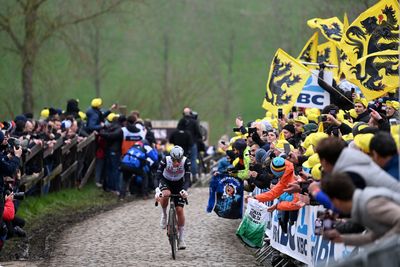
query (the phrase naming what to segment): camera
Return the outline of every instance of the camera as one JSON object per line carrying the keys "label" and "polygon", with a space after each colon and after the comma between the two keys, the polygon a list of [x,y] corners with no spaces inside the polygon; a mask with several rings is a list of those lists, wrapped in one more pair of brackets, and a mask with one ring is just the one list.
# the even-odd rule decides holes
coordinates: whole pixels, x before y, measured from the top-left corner
{"label": "camera", "polygon": [[248,130],[249,135],[253,134],[257,132],[257,128],[253,127],[249,127]]}
{"label": "camera", "polygon": [[324,211],[318,211],[317,214],[317,219],[315,220],[315,224],[314,231],[316,235],[322,235],[325,230],[328,230],[335,229],[337,222],[335,216],[331,210],[326,210]]}
{"label": "camera", "polygon": [[321,123],[322,122],[326,122],[327,121],[327,117],[326,114],[323,114],[319,117]]}
{"label": "camera", "polygon": [[21,141],[18,139],[13,137],[9,137],[7,141],[8,145],[8,148],[9,152],[13,153],[14,152],[13,149],[19,149],[21,146],[22,148],[22,152],[25,153],[28,151],[28,146],[29,140],[27,139],[25,139]]}
{"label": "camera", "polygon": [[[14,199],[19,200],[23,200],[25,195],[25,192],[15,192],[14,195]],[[5,193],[6,196],[10,195],[13,192],[10,190],[6,190]]]}

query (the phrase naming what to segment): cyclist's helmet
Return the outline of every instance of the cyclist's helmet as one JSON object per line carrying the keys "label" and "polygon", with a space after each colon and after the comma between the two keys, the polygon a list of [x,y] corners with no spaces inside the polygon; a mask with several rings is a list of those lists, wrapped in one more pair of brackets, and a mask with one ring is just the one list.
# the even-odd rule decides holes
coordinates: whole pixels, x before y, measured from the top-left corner
{"label": "cyclist's helmet", "polygon": [[178,146],[175,146],[171,149],[170,154],[171,158],[174,160],[178,160],[178,161],[182,160],[182,159],[184,155],[184,151],[182,147]]}

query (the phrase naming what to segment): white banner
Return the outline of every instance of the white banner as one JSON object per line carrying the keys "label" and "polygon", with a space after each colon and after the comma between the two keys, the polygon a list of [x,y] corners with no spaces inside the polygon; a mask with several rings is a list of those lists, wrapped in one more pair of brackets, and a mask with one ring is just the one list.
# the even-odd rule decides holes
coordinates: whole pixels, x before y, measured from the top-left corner
{"label": "white banner", "polygon": [[[318,85],[318,70],[313,70],[313,75],[311,75],[309,79],[306,83],[297,100],[295,106],[299,107],[310,108],[317,108],[321,109],[330,104],[330,94],[323,89],[323,88]],[[328,84],[332,84],[332,72],[324,72],[324,79]]]}
{"label": "white banner", "polygon": [[314,233],[314,228],[318,210],[324,210],[323,206],[304,206],[299,212],[297,220],[295,224],[288,228],[288,233],[283,233],[278,221],[277,211],[273,211],[271,223],[267,223],[266,231],[266,235],[270,238],[271,246],[283,253],[310,266],[315,266],[318,264],[323,264],[332,263],[332,261],[341,259],[350,254],[354,247],[344,246],[346,245],[331,242]]}

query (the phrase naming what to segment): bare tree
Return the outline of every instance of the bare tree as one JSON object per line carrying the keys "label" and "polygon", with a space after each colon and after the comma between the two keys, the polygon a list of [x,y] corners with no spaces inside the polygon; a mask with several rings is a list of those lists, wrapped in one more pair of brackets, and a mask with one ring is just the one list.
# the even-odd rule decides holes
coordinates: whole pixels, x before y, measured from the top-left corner
{"label": "bare tree", "polygon": [[[87,14],[76,14],[62,8],[54,8],[50,10],[49,6],[51,2],[46,0],[14,0],[14,2],[8,1],[3,1],[6,7],[0,11],[0,32],[6,33],[10,39],[12,46],[6,49],[15,53],[20,57],[21,63],[21,79],[23,96],[22,107],[23,112],[33,112],[34,106],[34,87],[33,80],[35,69],[35,63],[40,49],[46,41],[67,26],[76,24],[96,18],[113,10],[126,0],[122,0],[95,1],[92,10]],[[18,28],[23,28],[22,34],[18,33]],[[61,2],[61,6],[65,7],[66,2]],[[87,6],[87,1],[82,2],[82,4]]]}

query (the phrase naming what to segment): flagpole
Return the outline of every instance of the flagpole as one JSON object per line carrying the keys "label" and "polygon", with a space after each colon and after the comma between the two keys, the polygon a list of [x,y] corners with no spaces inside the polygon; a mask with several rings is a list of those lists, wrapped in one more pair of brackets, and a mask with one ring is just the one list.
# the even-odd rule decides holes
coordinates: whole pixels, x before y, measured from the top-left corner
{"label": "flagpole", "polygon": [[[335,87],[331,86],[332,88],[333,89],[339,94],[343,97],[345,97],[343,98],[349,102],[349,103],[353,104],[355,103],[351,100],[350,100],[343,94],[338,90]],[[322,81],[327,82],[325,81],[316,74],[314,73],[310,70],[307,70],[318,79]],[[312,64],[317,64],[318,66],[318,63],[314,63]],[[335,66],[334,64],[333,66]]]}
{"label": "flagpole", "polygon": [[[320,63],[308,62],[299,62],[305,65],[309,65],[318,66],[320,65]],[[339,68],[339,67],[338,65],[326,64],[325,65],[326,67],[333,68]]]}

